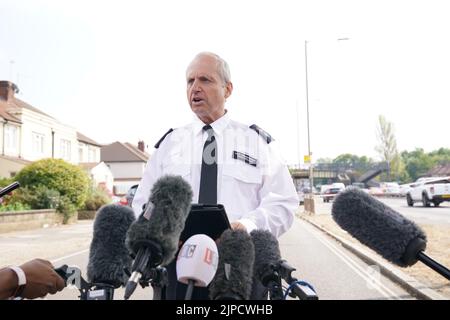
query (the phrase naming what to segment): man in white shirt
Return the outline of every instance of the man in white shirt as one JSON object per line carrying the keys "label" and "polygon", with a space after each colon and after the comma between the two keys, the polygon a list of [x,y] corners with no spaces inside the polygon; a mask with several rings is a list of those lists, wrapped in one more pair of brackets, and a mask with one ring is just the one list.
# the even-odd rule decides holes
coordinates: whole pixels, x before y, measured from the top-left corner
{"label": "man in white shirt", "polygon": [[156,149],[146,166],[144,174],[134,197],[132,206],[138,217],[149,198],[151,189],[156,180],[166,174],[179,175],[189,182],[193,190],[193,203],[216,204],[223,204],[233,229],[243,229],[249,232],[256,229],[269,230],[277,237],[287,231],[293,223],[294,213],[298,206],[298,197],[291,177],[287,168],[275,150],[272,137],[255,125],[248,126],[231,120],[225,106],[226,99],[232,94],[233,89],[228,64],[216,54],[204,52],[197,55],[186,70],[187,90],[187,98],[195,117],[193,122],[181,128],[169,130],[155,146]]}

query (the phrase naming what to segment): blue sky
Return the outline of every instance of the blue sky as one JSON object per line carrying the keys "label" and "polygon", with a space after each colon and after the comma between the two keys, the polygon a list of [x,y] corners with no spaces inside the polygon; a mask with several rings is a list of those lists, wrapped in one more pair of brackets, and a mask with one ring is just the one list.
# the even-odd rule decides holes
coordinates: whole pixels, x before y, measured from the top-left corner
{"label": "blue sky", "polygon": [[[229,62],[235,90],[227,105],[233,119],[250,124],[256,123],[274,136],[287,162],[292,164],[302,160],[307,151],[304,41],[308,39],[308,65],[312,158],[333,157],[345,152],[375,157],[377,116],[381,114],[394,123],[399,150],[412,150],[418,146],[428,151],[443,147],[450,147],[448,140],[448,121],[450,114],[450,21],[445,1],[209,1],[85,1],[1,0],[0,5],[0,78],[17,83],[21,91],[19,98],[39,108],[101,143],[124,141],[135,143],[142,138],[150,147],[171,127],[176,128],[190,121],[192,117],[185,95],[185,68],[195,54],[201,51],[215,51]],[[336,41],[347,36],[349,41]]]}

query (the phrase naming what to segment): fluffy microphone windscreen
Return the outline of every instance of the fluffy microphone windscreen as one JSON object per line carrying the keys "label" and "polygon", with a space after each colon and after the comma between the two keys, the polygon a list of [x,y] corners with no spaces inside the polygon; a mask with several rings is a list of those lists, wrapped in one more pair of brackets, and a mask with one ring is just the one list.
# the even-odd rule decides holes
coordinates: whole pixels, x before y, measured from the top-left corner
{"label": "fluffy microphone windscreen", "polygon": [[128,248],[133,254],[137,254],[143,243],[150,241],[157,243],[161,247],[162,255],[162,261],[159,263],[164,266],[170,263],[173,259],[178,249],[180,235],[184,228],[185,222],[190,210],[192,198],[192,190],[189,184],[182,177],[178,176],[167,175],[162,177],[156,181],[151,191],[150,201],[147,204],[144,216],[148,211],[150,215],[148,219],[141,215],[137,221],[133,223],[128,232],[126,243]]}
{"label": "fluffy microphone windscreen", "polygon": [[250,235],[245,230],[226,230],[221,236],[218,241],[219,263],[215,276],[210,285],[209,290],[211,299],[216,300],[248,300],[250,296],[252,288],[253,269],[255,249]]}
{"label": "fluffy microphone windscreen", "polygon": [[274,235],[270,231],[264,230],[255,230],[250,233],[252,238],[255,249],[254,276],[265,286],[267,286],[268,282],[273,279],[274,271],[273,273],[273,268],[280,262],[281,258],[280,250],[278,241]]}
{"label": "fluffy microphone windscreen", "polygon": [[380,201],[376,199],[360,189],[351,187],[339,194],[334,201],[332,208],[332,217],[339,226],[348,232],[362,243],[375,251],[386,259],[400,266],[404,267],[409,266],[417,262],[417,255],[420,251],[425,250],[426,244],[426,235],[417,225]]}
{"label": "fluffy microphone windscreen", "polygon": [[112,285],[117,288],[127,282],[127,277],[124,272],[124,268],[130,268],[131,264],[131,259],[125,244],[125,239],[127,231],[130,226],[135,219],[134,213],[132,209],[128,207],[114,204],[109,204],[100,208],[96,214],[93,229],[93,238],[90,246],[89,259],[87,269],[87,273],[88,281],[95,283],[104,283]]}

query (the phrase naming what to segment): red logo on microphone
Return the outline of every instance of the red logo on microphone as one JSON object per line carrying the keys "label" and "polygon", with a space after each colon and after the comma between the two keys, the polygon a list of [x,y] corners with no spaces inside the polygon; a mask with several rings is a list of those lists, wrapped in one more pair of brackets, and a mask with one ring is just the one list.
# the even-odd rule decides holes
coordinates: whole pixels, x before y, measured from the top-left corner
{"label": "red logo on microphone", "polygon": [[209,265],[214,265],[215,263],[215,256],[216,256],[215,252],[211,250],[208,248],[206,248],[204,259],[204,262],[208,264]]}

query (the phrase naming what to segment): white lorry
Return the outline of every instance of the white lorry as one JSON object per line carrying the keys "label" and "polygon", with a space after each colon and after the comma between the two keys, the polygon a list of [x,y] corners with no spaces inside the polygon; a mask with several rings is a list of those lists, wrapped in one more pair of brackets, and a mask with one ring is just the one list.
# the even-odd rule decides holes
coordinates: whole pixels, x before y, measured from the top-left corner
{"label": "white lorry", "polygon": [[411,185],[411,189],[407,192],[406,197],[407,203],[409,207],[413,206],[415,202],[422,202],[424,207],[429,207],[432,202],[436,208],[439,204],[445,201],[450,201],[450,176],[447,177],[440,177],[432,178],[420,179],[415,183]]}

